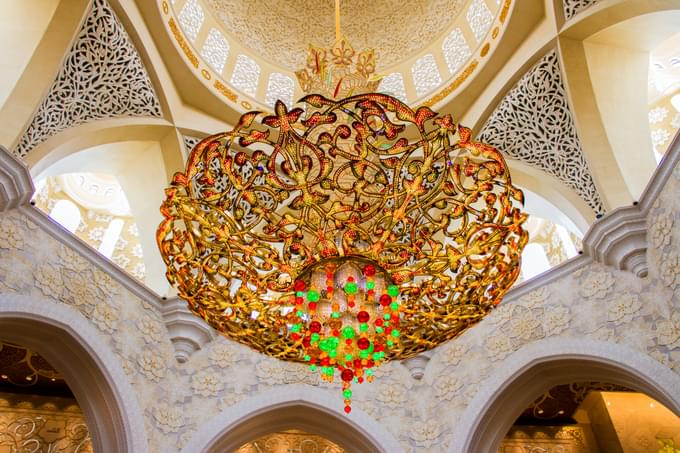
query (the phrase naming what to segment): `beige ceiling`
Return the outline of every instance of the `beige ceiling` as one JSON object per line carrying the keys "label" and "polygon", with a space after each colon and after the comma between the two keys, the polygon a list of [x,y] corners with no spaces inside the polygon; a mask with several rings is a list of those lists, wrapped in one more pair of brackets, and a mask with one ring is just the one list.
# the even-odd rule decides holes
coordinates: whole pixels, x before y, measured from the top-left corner
{"label": "beige ceiling", "polygon": [[[215,18],[223,24],[225,32],[265,59],[290,70],[298,69],[305,64],[305,51],[310,43],[326,46],[332,45],[335,37],[333,0],[202,0],[213,13]],[[369,47],[377,51],[379,68],[389,67],[423,49],[439,35],[448,30],[468,0],[341,0],[341,17],[343,33],[357,50]]]}

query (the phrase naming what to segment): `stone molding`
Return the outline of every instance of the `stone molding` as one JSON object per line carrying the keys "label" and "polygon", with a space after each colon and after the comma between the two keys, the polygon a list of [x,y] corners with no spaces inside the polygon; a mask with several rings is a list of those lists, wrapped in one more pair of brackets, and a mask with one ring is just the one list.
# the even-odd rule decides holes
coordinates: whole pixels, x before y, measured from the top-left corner
{"label": "stone molding", "polygon": [[31,176],[29,171],[25,164],[16,158],[5,148],[0,145],[0,212],[16,208],[29,202],[34,192],[34,188]]}
{"label": "stone molding", "polygon": [[585,236],[583,242],[584,252],[596,261],[620,270],[625,270],[631,272],[639,277],[646,277],[648,272],[647,253],[647,217],[658,195],[666,184],[676,166],[680,160],[680,133],[677,133],[663,159],[652,176],[639,201],[630,206],[618,208],[608,214],[593,224]]}
{"label": "stone molding", "polygon": [[216,331],[200,318],[189,310],[187,306],[187,302],[180,298],[176,297],[162,302],[161,313],[175,350],[175,358],[179,363],[183,363],[187,361],[191,355],[201,349],[215,337]]}

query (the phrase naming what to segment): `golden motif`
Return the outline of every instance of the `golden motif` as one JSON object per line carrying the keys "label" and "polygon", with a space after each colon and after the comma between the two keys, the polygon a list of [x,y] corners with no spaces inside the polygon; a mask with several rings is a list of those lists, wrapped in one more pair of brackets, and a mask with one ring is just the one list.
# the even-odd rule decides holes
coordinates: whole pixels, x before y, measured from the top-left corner
{"label": "golden motif", "polygon": [[272,116],[253,111],[242,116],[234,130],[206,138],[193,149],[185,173],[176,174],[160,209],[165,219],[158,228],[157,241],[167,268],[167,277],[192,310],[223,334],[266,354],[286,360],[302,361],[302,342],[289,336],[294,281],[325,259],[358,259],[376,264],[399,289],[402,316],[400,342],[386,358],[406,358],[441,344],[482,319],[501,298],[518,277],[521,252],[528,238],[521,225],[527,218],[513,202],[523,202],[523,193],[513,186],[503,156],[493,147],[472,141],[471,130],[454,123],[450,115],[439,116],[425,106],[414,111],[391,95],[367,94],[334,101],[317,94],[301,99],[304,108],[288,109],[279,101]]}

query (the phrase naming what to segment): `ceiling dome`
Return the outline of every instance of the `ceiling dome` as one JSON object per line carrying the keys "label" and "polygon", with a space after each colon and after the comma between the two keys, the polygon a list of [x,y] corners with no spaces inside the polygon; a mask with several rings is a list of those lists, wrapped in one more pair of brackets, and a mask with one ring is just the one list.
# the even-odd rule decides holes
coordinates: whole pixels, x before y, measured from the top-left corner
{"label": "ceiling dome", "polygon": [[[325,47],[330,46],[335,42],[334,0],[205,0],[204,4],[210,9],[223,28],[244,46],[265,59],[289,70],[295,70],[305,65],[305,51],[310,43]],[[341,20],[343,33],[356,49],[374,48],[378,55],[378,68],[386,68],[394,65],[425,48],[439,35],[447,31],[460,13],[468,0],[419,0],[407,2],[400,0],[341,0]]]}

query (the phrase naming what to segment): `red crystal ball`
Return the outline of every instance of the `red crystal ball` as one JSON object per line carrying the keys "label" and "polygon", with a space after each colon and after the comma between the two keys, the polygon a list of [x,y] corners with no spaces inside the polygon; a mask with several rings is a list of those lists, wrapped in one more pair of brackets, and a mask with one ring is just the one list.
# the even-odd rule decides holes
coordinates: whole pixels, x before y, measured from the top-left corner
{"label": "red crystal ball", "polygon": [[312,321],[309,326],[309,330],[314,333],[316,333],[320,332],[322,327],[320,322],[316,321]]}
{"label": "red crystal ball", "polygon": [[357,342],[357,345],[359,349],[363,350],[368,349],[368,348],[370,345],[370,341],[366,338],[361,337]]}
{"label": "red crystal ball", "polygon": [[386,306],[390,304],[392,302],[392,298],[387,294],[383,294],[382,296],[381,294],[379,301],[382,306]]}
{"label": "red crystal ball", "polygon": [[352,380],[354,376],[353,370],[346,368],[341,373],[341,377],[343,381],[348,382]]}
{"label": "red crystal ball", "polygon": [[297,291],[304,291],[304,290],[306,286],[303,280],[296,280],[294,284],[294,290]]}
{"label": "red crystal ball", "polygon": [[371,277],[375,275],[376,274],[376,270],[374,266],[370,264],[367,264],[363,269],[363,274],[367,277]]}
{"label": "red crystal ball", "polygon": [[367,323],[370,318],[370,316],[368,312],[364,311],[360,311],[357,315],[357,320],[362,323]]}

